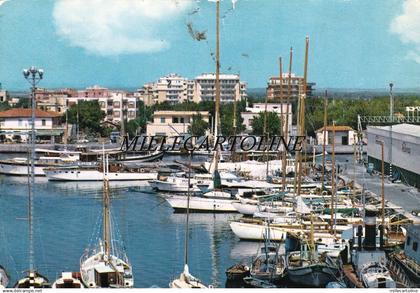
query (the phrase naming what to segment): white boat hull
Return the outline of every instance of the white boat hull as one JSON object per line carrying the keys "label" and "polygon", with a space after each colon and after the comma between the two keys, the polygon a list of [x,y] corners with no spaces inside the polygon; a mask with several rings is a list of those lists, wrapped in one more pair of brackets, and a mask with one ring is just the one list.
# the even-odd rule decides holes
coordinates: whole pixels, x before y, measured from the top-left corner
{"label": "white boat hull", "polygon": [[[227,199],[217,199],[201,197],[190,197],[189,206],[190,211],[205,212],[238,212],[231,203],[235,200]],[[171,206],[175,211],[183,211],[187,210],[187,196],[181,196],[174,195],[165,199]]]}
{"label": "white boat hull", "polygon": [[[4,163],[0,163],[0,174],[10,175],[17,176],[28,176],[28,166],[25,164],[16,164]],[[44,165],[38,166],[35,165],[35,176],[45,176],[44,170],[43,169],[48,166]]]}
{"label": "white boat hull", "polygon": [[[73,169],[75,170],[68,169],[70,170],[45,170],[45,173],[48,179],[52,181],[103,181],[103,173],[96,170],[81,170]],[[107,175],[109,181],[118,181],[153,180],[157,178],[157,173],[153,172],[147,173],[126,172],[118,173],[109,172]]]}

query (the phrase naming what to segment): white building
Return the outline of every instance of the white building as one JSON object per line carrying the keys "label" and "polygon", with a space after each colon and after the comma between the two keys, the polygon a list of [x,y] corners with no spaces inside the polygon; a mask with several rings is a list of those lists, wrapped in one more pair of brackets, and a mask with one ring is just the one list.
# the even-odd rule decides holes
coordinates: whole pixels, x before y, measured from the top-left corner
{"label": "white building", "polygon": [[[220,74],[219,81],[220,79],[220,84],[221,94],[220,99],[221,103],[232,102],[235,100],[239,101],[246,98],[246,83],[240,81],[239,75],[233,74]],[[216,78],[215,74],[211,73],[208,73],[197,76],[195,79],[195,85],[194,102],[209,101],[215,101],[216,91],[216,85],[215,87]]]}
{"label": "white building", "polygon": [[104,120],[110,122],[114,124],[119,124],[125,117],[127,121],[129,121],[137,118],[137,98],[133,95],[121,90],[112,90],[102,87],[96,86],[92,86],[94,87],[89,87],[84,90],[80,90],[77,92],[77,96],[73,96],[68,98],[68,103],[69,107],[74,104],[76,104],[80,101],[92,101],[97,100],[99,104],[101,109],[106,115]]}
{"label": "white building", "polygon": [[6,90],[2,90],[0,87],[0,102],[7,102],[8,94]]}
{"label": "white building", "polygon": [[[290,135],[292,132],[292,105],[290,104],[271,103],[267,103],[267,112],[272,112],[276,113],[283,123],[283,131],[287,130],[286,129],[286,121],[288,115],[288,130]],[[259,113],[264,113],[266,109],[265,103],[254,103],[252,107],[246,107],[246,112],[242,112],[241,115],[245,127],[248,132],[252,131],[252,125],[253,119],[259,115]]]}
{"label": "white building", "polygon": [[420,189],[420,126],[409,124],[398,124],[391,126],[367,126],[368,147],[367,148],[368,162],[374,164],[374,168],[379,171],[381,170],[381,164],[382,148],[380,142],[384,142],[384,151],[385,173],[389,175],[392,172],[393,177]]}
{"label": "white building", "polygon": [[[334,141],[335,145],[353,145],[358,142],[357,136],[355,132],[351,127],[347,126],[339,126],[335,125],[335,136]],[[317,130],[316,129],[317,145],[323,145],[324,137],[325,134],[325,145],[331,145],[333,141],[333,134],[334,126],[330,125],[326,127],[326,131],[323,127]]]}
{"label": "white building", "polygon": [[[32,110],[30,109],[16,108],[0,112],[0,141],[7,141],[28,142],[31,129],[31,124]],[[36,115],[35,123],[35,127],[37,140],[42,140],[59,141],[64,132],[64,127],[60,124],[61,114],[56,112],[49,112],[37,109],[36,108],[35,117]]]}
{"label": "white building", "polygon": [[204,121],[209,122],[209,112],[205,111],[195,112],[197,111],[155,111],[153,115],[153,122],[148,122],[146,131],[148,136],[175,136],[184,135],[188,133],[188,127],[190,126],[194,116],[200,114]]}
{"label": "white building", "polygon": [[[192,80],[182,77],[176,74],[170,74],[161,78],[160,78],[155,82],[146,84],[134,94],[147,105],[158,103],[168,102],[172,104],[185,102],[186,101],[198,102],[205,101],[214,101],[215,97],[215,74],[203,74]],[[240,81],[239,75],[229,74],[220,74],[221,98],[221,102],[232,102],[236,99],[238,101],[246,98],[246,83]]]}

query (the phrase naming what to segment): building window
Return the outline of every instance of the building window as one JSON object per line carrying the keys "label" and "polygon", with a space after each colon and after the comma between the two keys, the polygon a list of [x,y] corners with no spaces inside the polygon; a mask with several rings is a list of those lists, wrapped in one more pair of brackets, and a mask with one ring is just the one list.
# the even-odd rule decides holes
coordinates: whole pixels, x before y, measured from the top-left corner
{"label": "building window", "polygon": [[46,126],[46,120],[44,119],[42,119],[42,126]]}
{"label": "building window", "polygon": [[172,119],[172,123],[179,123],[178,117],[173,117]]}
{"label": "building window", "polygon": [[413,246],[412,244],[413,251],[417,252],[415,251],[417,251],[418,243],[415,241],[413,241]]}
{"label": "building window", "polygon": [[165,117],[161,117],[160,120],[161,123],[165,123]]}
{"label": "building window", "polygon": [[120,111],[114,111],[113,116],[116,117],[120,117]]}
{"label": "building window", "polygon": [[119,101],[115,101],[113,104],[114,107],[116,108],[120,108],[120,102]]}

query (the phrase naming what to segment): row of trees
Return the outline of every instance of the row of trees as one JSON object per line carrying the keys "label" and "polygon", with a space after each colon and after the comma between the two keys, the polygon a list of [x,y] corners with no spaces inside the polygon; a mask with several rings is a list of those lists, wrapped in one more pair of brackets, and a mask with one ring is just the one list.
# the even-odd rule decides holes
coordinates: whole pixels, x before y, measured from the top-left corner
{"label": "row of trees", "polygon": [[[366,116],[372,116],[389,115],[389,97],[384,96],[372,98],[341,98],[329,99],[327,111],[329,124],[335,119],[337,125],[347,125],[357,129],[357,115]],[[78,123],[79,129],[89,136],[108,136],[114,126],[102,123],[106,115],[101,109],[97,101],[82,101],[68,109],[68,122],[74,124]],[[179,104],[162,103],[150,106],[146,106],[139,101],[138,118],[126,123],[126,130],[131,136],[146,131],[146,123],[152,120],[153,113],[160,110],[207,111],[214,117],[215,102],[205,102],[197,103],[187,102]],[[221,131],[225,136],[243,132],[245,128],[240,113],[245,111],[246,101],[241,101],[236,104],[236,131],[233,124],[234,118],[234,103],[224,104],[220,107],[221,122]],[[308,135],[314,135],[315,131],[323,126],[324,106],[324,101],[322,97],[306,99],[306,129]],[[404,96],[394,98],[394,112],[404,114],[406,106],[420,106],[420,98],[416,96]],[[188,130],[192,135],[203,135],[210,125],[202,119],[201,115],[196,114]],[[279,135],[281,124],[279,117],[274,113],[268,112],[267,117],[267,134],[272,135]],[[260,135],[264,134],[265,113],[263,112],[253,119],[252,124],[253,134]],[[15,107],[29,107],[28,99],[22,99]],[[0,103],[0,111],[6,110],[11,107],[6,103]],[[247,100],[251,106],[253,102],[264,102],[261,98],[255,99],[251,98]],[[296,124],[296,103],[293,104],[294,114],[293,120]],[[63,123],[65,118],[63,115]]]}

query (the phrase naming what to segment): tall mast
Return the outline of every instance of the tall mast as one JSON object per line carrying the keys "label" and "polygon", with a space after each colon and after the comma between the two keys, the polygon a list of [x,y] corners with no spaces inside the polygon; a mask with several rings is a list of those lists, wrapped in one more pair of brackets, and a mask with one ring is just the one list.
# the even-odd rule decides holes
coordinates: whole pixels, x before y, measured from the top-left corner
{"label": "tall mast", "polygon": [[[299,135],[303,137],[305,134],[305,103],[306,95],[307,75],[308,57],[309,41],[309,37],[306,37],[305,51],[304,70],[304,75],[302,87],[303,88],[302,93],[299,97],[299,124],[298,122]],[[298,154],[298,190],[298,195],[302,194],[301,193],[302,166],[302,151],[299,151]]]}
{"label": "tall mast", "polygon": [[322,164],[322,175],[321,179],[322,185],[322,190],[324,190],[324,185],[325,177],[324,179],[325,173],[325,164],[326,154],[325,156],[326,148],[326,144],[327,124],[327,109],[328,105],[327,90],[325,90],[324,103],[324,116],[323,135],[323,145]]}
{"label": "tall mast", "polygon": [[[220,108],[220,20],[220,0],[217,0],[216,3],[216,76],[215,85],[216,89],[215,94],[215,138],[216,140],[219,133],[220,125],[220,112],[219,114]],[[219,150],[217,147],[216,152],[215,166],[214,170],[216,171],[218,170]]]}
{"label": "tall mast", "polygon": [[[283,120],[284,116],[283,105],[283,79],[282,77],[283,73],[282,62],[282,57],[279,57],[279,81],[280,95],[279,93],[280,101],[280,105],[281,113],[280,117],[281,121],[280,126],[280,136],[285,136],[285,132]],[[287,163],[286,151],[285,146],[281,154],[282,156],[282,190],[285,191],[286,189],[286,161]],[[287,112],[288,106],[286,103],[286,117],[288,113]]]}
{"label": "tall mast", "polygon": [[[267,123],[267,110],[268,96],[268,92],[266,92],[265,103],[264,121],[264,125],[263,136],[266,140],[266,142],[268,142],[268,138]],[[268,175],[269,167],[268,169],[269,163],[267,152],[267,148],[265,146],[264,150],[266,162],[266,181],[268,181]],[[261,139],[263,139],[262,137]]]}
{"label": "tall mast", "polygon": [[[287,108],[286,121],[285,136],[285,140],[287,143],[289,136],[289,104],[292,99],[291,97],[291,93],[292,73],[293,53],[293,49],[294,48],[290,47],[289,59],[288,80],[288,93],[286,99]],[[296,178],[297,180],[296,173],[296,159],[295,162],[295,171],[294,190],[295,195],[296,193]],[[283,180],[285,186],[286,178],[286,174],[283,174]]]}
{"label": "tall mast", "polygon": [[110,255],[111,248],[110,229],[110,201],[109,190],[108,167],[108,155],[105,154],[105,150],[103,146],[103,172],[104,176],[103,197],[103,229],[104,247],[104,251],[106,256]]}
{"label": "tall mast", "polygon": [[189,155],[188,174],[188,178],[187,197],[187,207],[185,235],[185,239],[184,258],[184,265],[187,266],[188,264],[188,256],[189,236],[189,218],[190,198],[190,185],[191,167],[192,153],[191,151]]}
{"label": "tall mast", "polygon": [[332,174],[331,183],[332,187],[331,194],[331,202],[330,215],[330,219],[331,223],[330,224],[331,230],[331,234],[335,234],[334,225],[334,211],[335,195],[336,191],[335,172],[336,174],[335,165],[335,121],[333,121],[332,140]]}

